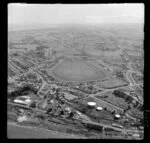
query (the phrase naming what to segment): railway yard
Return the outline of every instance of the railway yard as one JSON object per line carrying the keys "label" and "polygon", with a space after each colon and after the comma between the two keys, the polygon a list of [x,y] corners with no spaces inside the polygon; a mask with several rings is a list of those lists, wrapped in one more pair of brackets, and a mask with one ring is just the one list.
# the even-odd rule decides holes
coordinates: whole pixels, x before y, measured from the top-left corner
{"label": "railway yard", "polygon": [[[88,48],[93,45],[93,41],[98,42],[98,38],[94,35],[96,38],[92,41],[90,36],[82,31],[80,32],[60,30],[61,32],[52,29],[46,30],[21,31],[9,33],[8,44],[8,86],[7,105],[8,123],[15,123],[19,126],[33,127],[45,130],[60,132],[62,139],[65,132],[71,138],[74,134],[80,138],[113,139],[143,139],[144,134],[143,95],[143,59],[141,49],[137,53],[132,52],[128,49],[122,48],[120,60],[117,56],[115,60],[110,54],[109,58],[100,52],[100,55],[90,55],[88,50],[85,50],[85,45]],[[110,53],[114,49],[107,50],[103,50]],[[48,39],[41,37],[47,34]],[[98,46],[102,46],[100,42]],[[141,62],[139,67],[139,61]]]}

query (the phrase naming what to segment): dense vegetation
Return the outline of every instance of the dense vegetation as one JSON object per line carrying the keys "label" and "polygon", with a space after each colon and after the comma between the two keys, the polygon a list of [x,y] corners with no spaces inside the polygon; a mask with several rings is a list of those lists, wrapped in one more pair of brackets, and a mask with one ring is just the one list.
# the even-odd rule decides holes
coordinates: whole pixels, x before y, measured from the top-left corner
{"label": "dense vegetation", "polygon": [[25,85],[22,87],[20,87],[16,90],[10,93],[8,93],[8,98],[14,98],[18,96],[26,95],[30,93],[32,93],[36,94],[37,92],[37,90],[36,89],[31,86],[33,85]]}
{"label": "dense vegetation", "polygon": [[131,96],[127,95],[124,93],[118,90],[114,90],[113,94],[117,97],[119,97],[125,99],[126,102],[130,103],[134,100],[133,99]]}

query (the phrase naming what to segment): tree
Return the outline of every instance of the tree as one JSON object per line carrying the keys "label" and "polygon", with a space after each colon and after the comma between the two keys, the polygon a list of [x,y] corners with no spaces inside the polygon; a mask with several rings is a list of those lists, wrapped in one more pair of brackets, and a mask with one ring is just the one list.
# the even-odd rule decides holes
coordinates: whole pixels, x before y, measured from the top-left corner
{"label": "tree", "polygon": [[43,120],[45,119],[45,116],[42,114],[38,114],[37,117]]}
{"label": "tree", "polygon": [[115,114],[115,110],[114,110],[110,113],[112,113],[113,116]]}
{"label": "tree", "polygon": [[122,71],[116,71],[115,73],[118,78],[124,79],[124,75]]}
{"label": "tree", "polygon": [[[144,120],[142,119],[140,119],[140,123],[143,125],[144,124]],[[145,121],[147,121],[146,119]]]}
{"label": "tree", "polygon": [[52,108],[49,108],[47,111],[47,113],[50,113],[52,110]]}
{"label": "tree", "polygon": [[69,115],[70,119],[71,118],[75,115],[74,114],[72,111]]}
{"label": "tree", "polygon": [[125,101],[129,103],[129,105],[132,101],[134,99],[130,96],[127,96],[125,99]]}
{"label": "tree", "polygon": [[131,108],[131,106],[129,104],[126,110],[130,110]]}
{"label": "tree", "polygon": [[59,113],[62,115],[64,115],[64,111],[63,110]]}
{"label": "tree", "polygon": [[104,110],[107,111],[107,108],[105,106]]}
{"label": "tree", "polygon": [[126,94],[121,91],[117,90],[114,90],[113,94],[117,97],[124,98],[125,98]]}
{"label": "tree", "polygon": [[82,109],[81,108],[82,112],[82,113],[86,113],[87,110],[86,107],[81,107]]}
{"label": "tree", "polygon": [[143,111],[143,105],[141,105],[138,107],[139,111]]}

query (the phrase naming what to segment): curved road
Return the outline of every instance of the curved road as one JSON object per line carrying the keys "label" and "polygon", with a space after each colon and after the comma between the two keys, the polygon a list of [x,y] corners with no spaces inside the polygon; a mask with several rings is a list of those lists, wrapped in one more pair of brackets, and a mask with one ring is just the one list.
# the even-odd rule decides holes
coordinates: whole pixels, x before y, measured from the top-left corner
{"label": "curved road", "polygon": [[136,73],[142,75],[140,72],[136,71],[134,71],[131,65],[131,63],[128,63],[128,67],[131,69],[127,71],[126,76],[129,82],[130,82],[130,86],[135,86],[133,85],[137,86],[142,84],[143,83],[138,84],[137,85],[132,76],[132,73]]}

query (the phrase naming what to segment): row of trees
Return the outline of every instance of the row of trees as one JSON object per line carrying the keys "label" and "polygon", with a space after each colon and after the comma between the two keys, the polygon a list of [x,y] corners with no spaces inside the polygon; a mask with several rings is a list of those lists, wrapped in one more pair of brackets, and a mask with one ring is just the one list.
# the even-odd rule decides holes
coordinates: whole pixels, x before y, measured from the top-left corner
{"label": "row of trees", "polygon": [[130,104],[133,100],[134,99],[130,96],[129,96],[122,92],[118,90],[114,90],[113,94],[117,97],[125,99],[125,101],[129,103]]}

